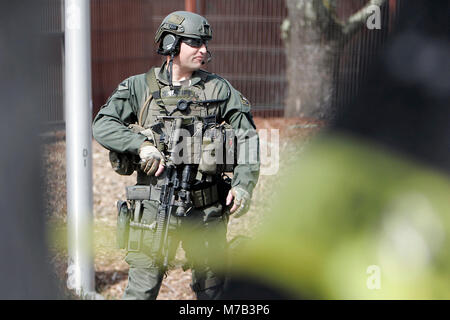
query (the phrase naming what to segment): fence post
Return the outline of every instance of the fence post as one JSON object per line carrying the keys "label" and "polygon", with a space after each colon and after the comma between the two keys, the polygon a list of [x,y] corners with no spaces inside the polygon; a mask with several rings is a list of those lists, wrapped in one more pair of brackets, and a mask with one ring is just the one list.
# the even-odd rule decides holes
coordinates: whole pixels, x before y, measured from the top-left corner
{"label": "fence post", "polygon": [[93,232],[92,228],[93,212],[92,179],[92,125],[91,68],[90,37],[90,0],[65,0],[65,42],[64,55],[65,59],[64,74],[64,95],[66,134],[67,212],[68,254],[68,277],[67,284],[68,288],[73,290],[84,299],[93,299],[98,297],[95,293],[94,285],[93,250]]}

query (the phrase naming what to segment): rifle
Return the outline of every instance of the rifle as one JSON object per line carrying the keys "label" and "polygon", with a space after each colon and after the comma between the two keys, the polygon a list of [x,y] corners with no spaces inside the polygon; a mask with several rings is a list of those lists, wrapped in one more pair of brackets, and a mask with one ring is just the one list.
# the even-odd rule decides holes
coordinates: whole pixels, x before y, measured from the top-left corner
{"label": "rifle", "polygon": [[[177,207],[176,216],[185,216],[187,207],[192,207],[192,202],[190,198],[189,183],[191,171],[191,165],[185,165],[180,179],[179,171],[174,163],[175,151],[175,146],[179,141],[182,118],[176,118],[172,121],[172,125],[167,135],[161,136],[161,142],[167,145],[169,155],[166,161],[166,166],[163,173],[164,177],[160,193],[160,202],[157,215],[156,224],[156,229],[153,235],[152,248],[150,255],[157,263],[162,265],[165,270],[168,265],[168,259],[170,244],[170,238],[168,237],[170,222],[170,217],[172,214],[174,206]],[[178,190],[178,197],[181,201],[175,201],[175,191]]]}

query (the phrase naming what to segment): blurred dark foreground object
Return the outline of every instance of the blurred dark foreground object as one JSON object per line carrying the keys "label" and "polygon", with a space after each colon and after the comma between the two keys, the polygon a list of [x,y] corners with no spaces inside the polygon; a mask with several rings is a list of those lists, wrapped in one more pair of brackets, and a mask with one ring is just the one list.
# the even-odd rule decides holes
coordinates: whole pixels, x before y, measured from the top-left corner
{"label": "blurred dark foreground object", "polygon": [[311,298],[316,299],[450,299],[450,196],[450,65],[449,25],[450,1],[408,1],[400,14],[396,30],[375,62],[359,94],[347,108],[341,111],[332,126],[305,150],[303,157],[292,165],[290,178],[277,201],[279,210],[268,213],[268,217],[254,239],[242,246],[233,261],[230,278],[223,299]]}
{"label": "blurred dark foreground object", "polygon": [[413,0],[407,2],[400,13],[394,33],[387,42],[385,49],[372,67],[364,86],[352,104],[340,113],[332,129],[349,133],[383,145],[446,171],[450,172],[450,39],[450,1],[429,1]]}
{"label": "blurred dark foreground object", "polygon": [[43,21],[42,9],[45,1],[32,0],[28,1],[1,1],[0,20],[0,63],[2,106],[2,117],[0,117],[0,147],[3,155],[0,159],[1,177],[0,196],[0,206],[2,210],[2,222],[0,226],[0,299],[55,299],[62,296],[58,295],[55,278],[50,269],[47,249],[44,211],[41,204],[42,184],[40,174],[40,160],[39,135],[41,102],[43,93],[40,87],[42,83],[42,73],[48,61],[44,36],[39,32]]}

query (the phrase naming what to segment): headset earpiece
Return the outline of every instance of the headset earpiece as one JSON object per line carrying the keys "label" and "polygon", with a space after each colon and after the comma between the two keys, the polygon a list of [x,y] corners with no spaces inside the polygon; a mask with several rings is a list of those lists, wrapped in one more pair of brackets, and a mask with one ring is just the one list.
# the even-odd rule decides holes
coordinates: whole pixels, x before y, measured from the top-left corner
{"label": "headset earpiece", "polygon": [[158,53],[162,55],[171,55],[176,56],[178,53],[178,49],[179,37],[172,34],[168,33],[163,38],[160,44],[160,46],[158,50]]}

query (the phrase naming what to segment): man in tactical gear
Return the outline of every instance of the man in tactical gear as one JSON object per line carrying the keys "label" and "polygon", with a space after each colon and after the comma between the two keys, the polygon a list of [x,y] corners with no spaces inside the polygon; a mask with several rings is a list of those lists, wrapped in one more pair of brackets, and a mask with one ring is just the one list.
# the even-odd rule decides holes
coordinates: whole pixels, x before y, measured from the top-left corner
{"label": "man in tactical gear", "polygon": [[[223,273],[216,270],[211,261],[221,258],[226,266],[226,236],[228,215],[241,216],[249,210],[251,196],[259,175],[259,143],[248,100],[224,79],[199,68],[212,58],[206,43],[212,39],[212,29],[204,17],[190,12],[178,11],[170,14],[163,20],[155,36],[155,42],[159,44],[158,53],[167,57],[162,67],[150,69],[147,73],[130,77],[121,83],[94,119],[93,131],[95,139],[103,146],[110,150],[110,159],[116,173],[128,175],[137,170],[137,186],[127,188],[128,202],[119,203],[119,221],[125,221],[118,230],[122,230],[120,247],[127,249],[126,260],[130,266],[128,284],[123,299],[156,299],[167,267],[167,261],[173,258],[180,240],[192,271],[192,287],[198,299],[218,299],[223,289]],[[200,150],[192,151],[192,158],[200,161],[184,161],[180,164],[174,157],[176,145],[180,140],[181,129],[191,134],[182,136],[182,142],[194,141],[201,134]],[[166,256],[162,261],[153,254],[156,227],[163,211],[168,212],[166,221],[167,235],[164,239]],[[233,157],[232,166],[205,160],[205,152],[214,158],[225,146],[237,148],[237,160]],[[224,179],[224,172],[233,172],[233,179]],[[193,240],[186,237],[187,233],[201,235]],[[232,140],[222,132],[234,132]],[[167,208],[164,198],[172,201]],[[166,191],[171,188],[172,193],[166,197]],[[195,148],[184,148],[189,152]],[[245,149],[242,156],[240,146]],[[208,145],[216,146],[213,150]]]}

